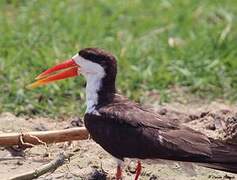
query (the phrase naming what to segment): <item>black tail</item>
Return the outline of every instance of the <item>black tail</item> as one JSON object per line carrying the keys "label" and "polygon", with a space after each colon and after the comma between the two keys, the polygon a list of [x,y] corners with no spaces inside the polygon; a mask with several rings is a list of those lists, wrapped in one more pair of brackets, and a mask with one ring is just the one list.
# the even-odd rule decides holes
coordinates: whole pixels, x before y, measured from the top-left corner
{"label": "black tail", "polygon": [[220,141],[212,139],[210,139],[211,143],[211,146],[212,156],[209,163],[203,163],[200,165],[207,167],[219,170],[227,171],[228,172],[237,173],[237,145],[232,144],[224,143]]}

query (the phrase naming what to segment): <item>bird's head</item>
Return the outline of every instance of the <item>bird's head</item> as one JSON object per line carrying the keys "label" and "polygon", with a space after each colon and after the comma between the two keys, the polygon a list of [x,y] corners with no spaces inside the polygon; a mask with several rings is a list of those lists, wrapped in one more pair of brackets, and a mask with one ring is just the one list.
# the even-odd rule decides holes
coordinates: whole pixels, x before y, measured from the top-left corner
{"label": "bird's head", "polygon": [[97,83],[103,84],[107,86],[114,86],[117,71],[116,67],[116,59],[112,54],[101,49],[95,48],[86,48],[81,50],[75,55],[70,59],[63,62],[55,66],[48,69],[36,77],[37,81],[33,83],[28,86],[30,88],[34,88],[46,84],[59,80],[71,77],[79,76],[81,73],[86,79],[87,83]]}
{"label": "bird's head", "polygon": [[95,48],[86,48],[81,50],[75,55],[70,59],[63,62],[55,66],[48,69],[36,77],[37,81],[29,85],[28,88],[33,88],[50,83],[55,81],[60,80],[71,77],[79,76],[81,73],[86,79],[87,84],[86,89],[87,113],[95,113],[97,105],[101,105],[105,103],[110,102],[113,98],[116,91],[115,82],[117,71],[116,59],[112,54],[101,49]]}

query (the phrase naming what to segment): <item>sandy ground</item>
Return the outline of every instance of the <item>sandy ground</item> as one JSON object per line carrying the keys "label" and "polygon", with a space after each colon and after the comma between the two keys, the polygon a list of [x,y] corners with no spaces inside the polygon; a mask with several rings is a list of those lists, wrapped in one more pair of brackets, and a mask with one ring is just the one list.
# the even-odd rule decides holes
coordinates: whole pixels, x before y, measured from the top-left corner
{"label": "sandy ground", "polygon": [[[116,166],[116,163],[113,158],[98,145],[91,140],[77,141],[79,142],[53,144],[49,145],[47,149],[43,146],[36,146],[30,149],[25,150],[8,148],[0,148],[0,169],[1,179],[7,179],[20,173],[35,169],[40,166],[47,163],[58,155],[61,151],[72,152],[75,154],[70,161],[53,172],[40,177],[39,179],[99,179],[113,179]],[[179,103],[174,103],[161,106],[159,105],[155,106],[158,113],[162,115],[185,124],[197,130],[201,131],[209,136],[229,141],[233,143],[237,142],[236,128],[237,120],[237,110],[234,106],[226,105],[222,103],[214,103],[200,106],[196,105],[183,105]],[[143,167],[142,174],[140,179],[147,180],[191,180],[220,179],[237,179],[237,175],[220,171],[210,169],[186,163],[169,162],[160,160],[156,164],[144,162],[142,165]],[[9,113],[2,113],[0,116],[0,132],[20,132],[59,129],[70,127],[74,124],[78,117],[61,120],[55,120],[37,117],[33,118],[17,117]],[[135,165],[135,161],[126,160],[124,171],[124,180],[134,179]]]}

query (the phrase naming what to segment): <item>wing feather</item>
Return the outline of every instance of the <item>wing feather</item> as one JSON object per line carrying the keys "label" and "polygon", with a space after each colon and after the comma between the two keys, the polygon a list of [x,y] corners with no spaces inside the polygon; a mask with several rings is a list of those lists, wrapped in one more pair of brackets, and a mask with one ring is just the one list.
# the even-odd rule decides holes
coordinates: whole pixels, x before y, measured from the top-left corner
{"label": "wing feather", "polygon": [[[161,145],[173,151],[179,152],[185,156],[198,156],[211,157],[210,140],[203,134],[185,126],[181,125],[177,123],[164,118],[150,109],[143,108],[139,104],[129,101],[125,100],[123,101],[119,100],[112,103],[99,109],[99,113],[103,116],[114,117],[112,118],[116,123],[123,124],[127,124],[131,130],[140,132],[145,136],[150,136],[146,138],[153,138],[152,141],[160,141],[156,143]],[[157,136],[151,135],[151,131],[152,131]]]}

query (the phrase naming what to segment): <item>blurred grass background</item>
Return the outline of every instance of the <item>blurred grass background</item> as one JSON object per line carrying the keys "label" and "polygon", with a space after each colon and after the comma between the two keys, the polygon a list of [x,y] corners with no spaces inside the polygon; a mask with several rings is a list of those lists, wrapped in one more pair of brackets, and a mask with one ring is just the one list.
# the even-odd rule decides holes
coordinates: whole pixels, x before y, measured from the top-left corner
{"label": "blurred grass background", "polygon": [[233,102],[237,100],[237,15],[237,0],[153,0],[134,0],[130,1],[124,0],[117,1],[97,0],[67,0],[63,1],[53,0],[49,1],[43,0],[20,0],[0,0],[0,112],[9,111],[17,115],[38,115],[57,116],[74,115],[82,113],[85,108],[85,101],[84,82],[83,78],[70,79],[29,91],[24,87],[33,81],[34,77],[42,71],[60,61],[71,57],[82,48],[92,46],[106,49],[115,54],[118,59],[119,69],[117,86],[122,93],[137,101],[143,101],[145,93],[155,89],[159,94],[161,102],[170,101],[168,90],[177,87],[186,87],[190,93],[202,98],[213,100],[219,98]]}

